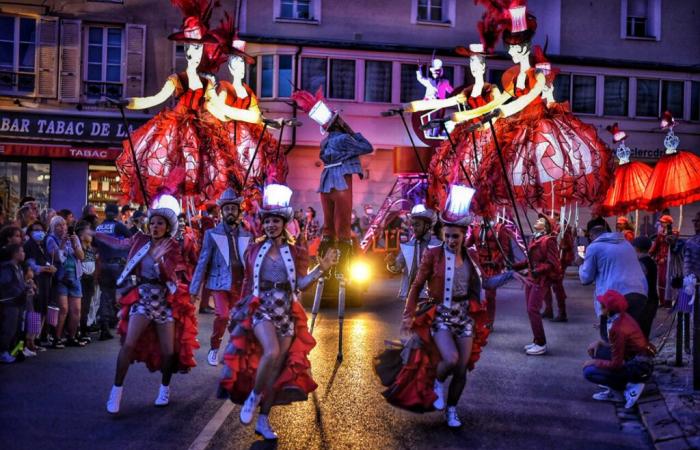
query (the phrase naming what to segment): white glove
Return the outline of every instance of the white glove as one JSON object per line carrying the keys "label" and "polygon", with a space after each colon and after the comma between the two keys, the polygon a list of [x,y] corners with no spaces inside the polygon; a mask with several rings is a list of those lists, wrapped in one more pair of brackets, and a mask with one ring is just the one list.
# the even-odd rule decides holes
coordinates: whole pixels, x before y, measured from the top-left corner
{"label": "white glove", "polygon": [[695,288],[697,281],[697,277],[693,274],[691,274],[684,277],[683,283],[683,287],[684,291],[688,296],[692,296],[695,292]]}

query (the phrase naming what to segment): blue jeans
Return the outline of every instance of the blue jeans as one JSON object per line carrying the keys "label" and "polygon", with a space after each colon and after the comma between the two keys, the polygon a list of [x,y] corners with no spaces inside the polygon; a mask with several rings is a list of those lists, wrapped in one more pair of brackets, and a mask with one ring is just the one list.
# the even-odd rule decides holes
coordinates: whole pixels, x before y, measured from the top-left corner
{"label": "blue jeans", "polygon": [[[624,368],[614,369],[603,369],[592,365],[584,368],[583,371],[584,378],[593,383],[609,387],[614,390],[621,391],[625,389],[626,385],[630,380]],[[600,347],[594,356],[594,359],[609,360],[611,359],[610,347]]]}

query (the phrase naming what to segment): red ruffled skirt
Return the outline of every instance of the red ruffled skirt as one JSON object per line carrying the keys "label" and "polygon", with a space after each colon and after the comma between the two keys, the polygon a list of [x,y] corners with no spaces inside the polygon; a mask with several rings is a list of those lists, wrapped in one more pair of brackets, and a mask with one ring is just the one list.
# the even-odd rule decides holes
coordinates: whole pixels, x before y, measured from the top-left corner
{"label": "red ruffled skirt", "polygon": [[[197,339],[198,328],[195,307],[191,302],[187,287],[183,284],[178,284],[176,292],[168,295],[168,303],[171,308],[175,326],[175,337],[174,353],[177,357],[176,366],[173,371],[185,373],[197,365],[194,356],[195,350],[201,347]],[[153,372],[161,369],[162,361],[161,352],[155,324],[151,322],[141,336],[136,344],[132,362],[144,362],[149,370]],[[131,305],[139,301],[138,287],[132,289],[120,299],[121,310],[120,314],[121,318],[118,325],[118,331],[123,345],[128,330],[129,312]]]}
{"label": "red ruffled skirt", "polygon": [[[243,404],[254,387],[257,370],[262,352],[262,348],[255,337],[252,326],[252,320],[253,314],[260,304],[258,297],[253,297],[247,307],[247,312],[243,320],[237,323],[232,333],[224,355],[224,374],[219,386],[219,397],[231,399],[234,403]],[[318,387],[311,374],[311,366],[308,356],[317,343],[308,331],[306,314],[299,301],[292,301],[290,313],[294,321],[295,333],[284,365],[273,386],[274,404],[278,405],[307,400],[309,394]]]}
{"label": "red ruffled skirt", "polygon": [[[418,314],[413,323],[412,330],[419,339],[419,345],[411,349],[407,360],[392,383],[383,393],[388,402],[394,406],[414,412],[428,412],[434,410],[433,403],[436,398],[434,391],[434,382],[437,375],[437,366],[441,359],[440,353],[434,342],[430,333],[431,325],[436,316],[437,305],[433,305],[426,310]],[[474,369],[476,363],[480,358],[482,348],[486,346],[490,330],[487,326],[489,322],[486,307],[486,300],[482,303],[471,301],[469,306],[470,316],[474,321],[475,328],[471,354],[468,366],[469,371]]]}

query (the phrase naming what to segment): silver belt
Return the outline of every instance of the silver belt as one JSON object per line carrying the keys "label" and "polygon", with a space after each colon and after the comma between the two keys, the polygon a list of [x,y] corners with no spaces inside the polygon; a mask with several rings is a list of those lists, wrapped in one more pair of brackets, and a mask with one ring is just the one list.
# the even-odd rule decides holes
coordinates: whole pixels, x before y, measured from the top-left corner
{"label": "silver belt", "polygon": [[336,162],[338,163],[326,164],[324,164],[324,168],[331,168],[340,166],[344,163],[340,162]]}

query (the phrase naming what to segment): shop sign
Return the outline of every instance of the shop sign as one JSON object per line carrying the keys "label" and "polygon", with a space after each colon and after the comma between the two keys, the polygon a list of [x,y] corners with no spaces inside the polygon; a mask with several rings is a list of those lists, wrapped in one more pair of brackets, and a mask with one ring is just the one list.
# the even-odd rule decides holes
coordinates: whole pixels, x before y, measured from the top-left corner
{"label": "shop sign", "polygon": [[72,146],[48,145],[16,144],[0,144],[0,156],[14,156],[35,157],[57,159],[103,160],[106,161],[113,161],[118,157],[122,150],[121,148],[76,147]]}
{"label": "shop sign", "polygon": [[[76,115],[50,114],[44,112],[6,111],[0,111],[0,137],[16,139],[49,140],[76,142],[94,142],[118,144],[127,137],[126,129],[120,115],[102,117],[98,116]],[[143,118],[128,120],[131,133],[147,120]]]}

